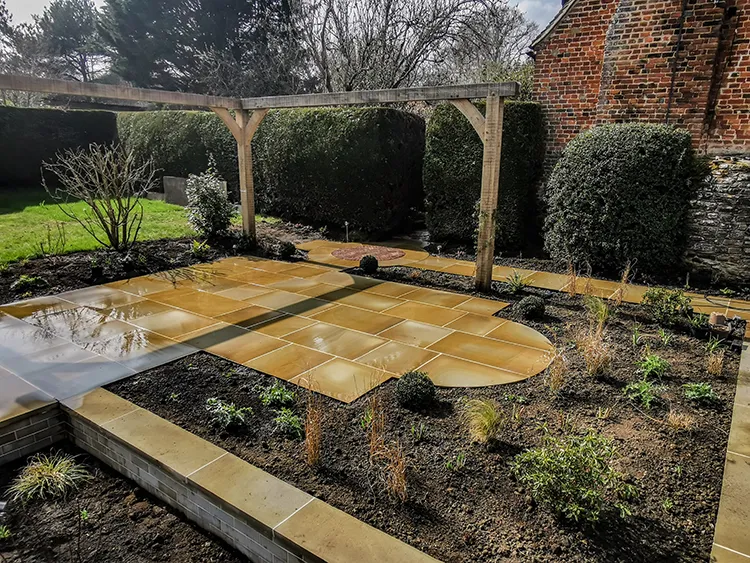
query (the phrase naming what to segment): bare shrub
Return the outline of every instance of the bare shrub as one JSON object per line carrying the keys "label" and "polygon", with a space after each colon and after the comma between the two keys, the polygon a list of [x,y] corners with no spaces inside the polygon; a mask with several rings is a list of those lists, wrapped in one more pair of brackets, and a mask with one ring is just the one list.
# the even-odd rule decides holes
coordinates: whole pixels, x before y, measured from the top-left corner
{"label": "bare shrub", "polygon": [[632,268],[632,262],[628,261],[626,264],[625,269],[622,271],[618,289],[613,293],[612,299],[618,308],[622,304],[624,299],[627,294],[628,288],[630,284],[630,279]]}
{"label": "bare shrub", "polygon": [[573,262],[569,260],[568,265],[568,282],[566,286],[566,291],[571,298],[575,297],[577,293],[578,276],[576,268]]}
{"label": "bare shrub", "polygon": [[305,424],[305,448],[307,464],[311,467],[316,467],[320,465],[322,458],[322,425],[323,413],[322,402],[319,396],[311,390],[308,394]]}
{"label": "bare shrub", "polygon": [[371,461],[379,456],[385,450],[385,431],[386,423],[385,406],[380,391],[376,388],[369,396],[366,403],[365,410],[362,420],[362,426],[366,430],[368,438],[370,457]]}
{"label": "bare shrub", "polygon": [[723,369],[725,356],[725,349],[719,349],[709,354],[707,362],[707,373],[712,376],[716,377],[720,377],[723,373]]}
{"label": "bare shrub", "polygon": [[406,459],[401,444],[397,442],[383,447],[378,453],[378,457],[383,460],[385,464],[383,468],[383,479],[385,489],[390,496],[399,500],[404,503],[407,498],[407,480],[406,469],[407,471]]}
{"label": "bare shrub", "polygon": [[695,424],[695,419],[691,416],[687,414],[678,412],[673,409],[670,409],[665,418],[666,424],[673,430],[677,432],[686,432],[692,430]]}
{"label": "bare shrub", "polygon": [[562,389],[570,377],[570,371],[567,358],[559,348],[555,348],[550,354],[552,358],[547,371],[546,383],[550,391],[553,395],[557,395]]}
{"label": "bare shrub", "polygon": [[[43,163],[43,169],[52,173],[57,177],[59,186],[51,186],[43,179],[45,190],[57,203],[64,214],[77,222],[100,244],[120,251],[127,250],[137,239],[142,223],[144,210],[140,198],[144,198],[154,183],[155,172],[150,161],[139,165],[133,153],[118,146],[92,144],[86,149],[67,150],[58,154],[55,163]],[[87,206],[85,212],[80,213],[62,204],[81,199]]]}
{"label": "bare shrub", "polygon": [[67,246],[67,237],[65,229],[65,223],[56,221],[54,230],[50,225],[46,225],[46,237],[38,243],[38,250],[41,257],[54,259],[58,256],[64,254]]}
{"label": "bare shrub", "polygon": [[608,371],[611,365],[613,357],[612,352],[605,339],[605,331],[597,327],[591,327],[587,329],[579,331],[576,335],[576,344],[579,351],[584,359],[587,371],[589,375],[596,376],[602,375]]}

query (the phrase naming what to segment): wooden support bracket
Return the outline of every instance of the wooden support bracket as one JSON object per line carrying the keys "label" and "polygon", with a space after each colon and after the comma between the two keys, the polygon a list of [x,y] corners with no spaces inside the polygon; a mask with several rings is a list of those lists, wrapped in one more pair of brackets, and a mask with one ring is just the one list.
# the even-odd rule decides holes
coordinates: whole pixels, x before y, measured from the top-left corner
{"label": "wooden support bracket", "polygon": [[243,226],[244,231],[253,242],[257,237],[255,219],[255,209],[251,141],[264,117],[268,114],[268,109],[260,109],[253,111],[239,109],[235,111],[235,117],[225,108],[214,107],[210,108],[219,116],[229,129],[237,142],[240,185],[241,206]]}
{"label": "wooden support bracket", "polygon": [[469,121],[483,142],[484,142],[486,119],[475,105],[467,99],[461,99],[457,100],[450,100],[450,103],[454,105]]}

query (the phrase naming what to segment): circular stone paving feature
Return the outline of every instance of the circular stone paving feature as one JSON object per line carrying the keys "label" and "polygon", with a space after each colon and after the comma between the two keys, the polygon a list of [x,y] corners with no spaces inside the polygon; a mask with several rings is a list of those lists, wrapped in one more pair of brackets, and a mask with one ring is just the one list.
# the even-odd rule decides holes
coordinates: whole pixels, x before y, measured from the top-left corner
{"label": "circular stone paving feature", "polygon": [[336,258],[349,261],[358,262],[366,255],[371,255],[378,259],[379,263],[398,259],[405,256],[405,252],[399,249],[379,246],[366,246],[347,247],[334,250],[331,254]]}

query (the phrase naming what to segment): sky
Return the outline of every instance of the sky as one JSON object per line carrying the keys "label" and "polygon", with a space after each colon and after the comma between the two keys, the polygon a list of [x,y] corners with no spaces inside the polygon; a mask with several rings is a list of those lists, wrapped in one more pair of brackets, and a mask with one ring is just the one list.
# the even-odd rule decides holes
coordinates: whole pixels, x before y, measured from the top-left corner
{"label": "sky", "polygon": [[[510,4],[517,4],[528,16],[531,19],[539,24],[541,30],[550,22],[561,6],[561,0],[510,0]],[[31,21],[31,14],[40,14],[49,0],[6,0],[7,6],[13,17],[14,23],[19,23]],[[94,0],[97,5],[103,4],[103,0]]]}

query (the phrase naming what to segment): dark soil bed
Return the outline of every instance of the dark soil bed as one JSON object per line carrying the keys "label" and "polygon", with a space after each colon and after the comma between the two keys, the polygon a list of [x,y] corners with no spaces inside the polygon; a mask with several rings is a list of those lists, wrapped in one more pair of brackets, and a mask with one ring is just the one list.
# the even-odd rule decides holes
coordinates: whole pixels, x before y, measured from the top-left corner
{"label": "dark soil bed", "polygon": [[[78,456],[78,460],[95,477],[63,500],[55,501],[35,501],[26,507],[8,502],[5,515],[0,515],[0,523],[8,527],[11,534],[10,539],[0,540],[0,561],[11,563],[51,562],[72,563],[103,562],[110,563],[160,561],[174,563],[192,562],[197,563],[239,562],[248,560],[219,540],[212,537],[152,496],[95,459],[66,444],[54,447],[52,451],[63,450]],[[0,468],[0,490],[4,490],[21,469],[23,462]],[[79,550],[79,514],[84,510],[89,514],[81,529]]]}
{"label": "dark soil bed", "polygon": [[[391,499],[383,489],[381,463],[370,461],[367,439],[362,423],[368,396],[348,405],[323,397],[324,413],[323,465],[315,471],[306,465],[302,441],[285,438],[276,427],[274,410],[262,405],[257,395],[276,379],[202,353],[111,385],[109,389],[376,527],[444,561],[449,562],[511,561],[602,562],[708,561],[718,505],[739,360],[738,352],[727,349],[722,377],[707,376],[705,341],[679,332],[666,347],[657,338],[658,327],[644,318],[639,307],[623,305],[608,323],[607,339],[614,356],[612,368],[604,378],[587,376],[582,357],[571,342],[571,334],[588,325],[581,299],[550,292],[534,291],[547,299],[547,316],[540,321],[526,322],[556,341],[570,359],[571,374],[561,393],[551,395],[544,373],[521,383],[480,389],[438,389],[440,403],[427,412],[417,413],[401,408],[394,399],[395,380],[378,388],[386,407],[386,439],[400,442],[406,452],[408,499],[403,503]],[[631,517],[623,520],[609,511],[594,529],[563,523],[543,506],[536,505],[529,492],[514,478],[507,464],[516,454],[541,443],[543,423],[555,434],[593,429],[614,440],[620,455],[615,465],[638,490]],[[459,414],[464,397],[493,399],[509,411],[514,401],[523,407],[519,425],[506,430],[500,443],[490,448],[471,442]],[[673,365],[661,382],[661,399],[647,411],[624,397],[623,387],[640,378],[635,362],[641,358],[645,344]],[[217,431],[205,406],[211,396],[253,409],[246,430]],[[709,381],[721,400],[717,406],[703,409],[683,398],[683,383]],[[693,417],[694,427],[688,431],[674,431],[663,421],[670,408]],[[420,283],[445,284],[456,290],[461,280],[420,277]],[[464,452],[467,461],[462,471],[451,471],[446,464]],[[638,347],[633,346],[633,329],[637,322],[644,337]],[[304,419],[305,395],[298,393],[296,410]],[[413,431],[424,424],[424,438],[417,441]],[[514,316],[514,309],[509,307],[500,316]],[[517,302],[521,295],[501,298]]]}
{"label": "dark soil bed", "polygon": [[[192,252],[193,239],[160,240],[136,243],[128,253],[120,253],[103,249],[21,261],[9,264],[0,270],[0,304],[46,295],[52,295],[67,291],[176,268],[184,267],[201,262],[209,262],[231,255],[242,253],[244,249],[236,247],[234,237],[213,244],[205,254],[197,256]],[[258,247],[252,253],[260,256],[275,257],[278,241],[289,241],[297,243],[321,238],[320,233],[309,227],[282,222],[274,223],[258,222]],[[22,275],[39,279],[33,286],[17,289],[11,287]]]}

